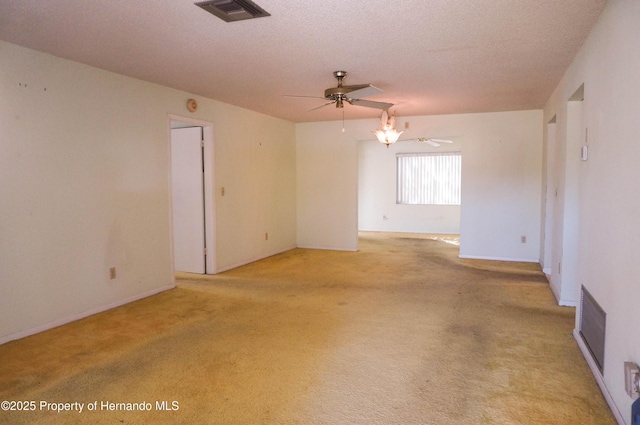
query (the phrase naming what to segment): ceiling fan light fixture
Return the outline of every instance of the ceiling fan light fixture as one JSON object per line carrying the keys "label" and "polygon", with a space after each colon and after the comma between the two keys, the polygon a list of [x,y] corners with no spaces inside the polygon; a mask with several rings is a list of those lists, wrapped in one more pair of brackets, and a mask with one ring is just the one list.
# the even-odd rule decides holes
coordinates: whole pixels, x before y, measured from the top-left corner
{"label": "ceiling fan light fixture", "polygon": [[376,130],[375,133],[377,138],[379,142],[384,144],[388,147],[389,145],[397,142],[399,138],[403,131],[399,132],[394,129],[389,129],[387,130]]}
{"label": "ceiling fan light fixture", "polygon": [[376,136],[379,142],[385,144],[388,148],[390,144],[393,144],[397,142],[400,136],[404,131],[398,132],[395,128],[395,116],[389,116],[388,111],[383,111],[381,117],[381,125],[382,129],[379,129],[375,131]]}

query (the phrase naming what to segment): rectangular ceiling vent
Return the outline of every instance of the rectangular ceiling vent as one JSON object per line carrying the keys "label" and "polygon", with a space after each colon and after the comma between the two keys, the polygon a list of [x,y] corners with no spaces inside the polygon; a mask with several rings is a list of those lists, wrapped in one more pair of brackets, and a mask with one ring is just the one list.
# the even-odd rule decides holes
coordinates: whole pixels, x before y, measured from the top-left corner
{"label": "rectangular ceiling vent", "polygon": [[196,3],[194,4],[198,6],[227,22],[230,22],[269,16],[272,16],[259,6],[254,3],[250,0],[210,0]]}

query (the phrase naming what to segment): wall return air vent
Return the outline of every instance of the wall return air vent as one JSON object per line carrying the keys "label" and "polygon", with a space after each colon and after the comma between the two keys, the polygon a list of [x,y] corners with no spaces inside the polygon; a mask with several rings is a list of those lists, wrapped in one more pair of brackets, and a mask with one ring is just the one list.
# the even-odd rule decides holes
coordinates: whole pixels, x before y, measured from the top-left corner
{"label": "wall return air vent", "polygon": [[231,22],[248,19],[270,16],[270,14],[250,0],[207,0],[209,1],[197,2],[194,4],[198,6],[227,22]]}
{"label": "wall return air vent", "polygon": [[593,359],[597,365],[601,374],[603,374],[605,350],[606,322],[606,314],[590,293],[582,285],[581,299],[580,320],[580,334],[591,354]]}

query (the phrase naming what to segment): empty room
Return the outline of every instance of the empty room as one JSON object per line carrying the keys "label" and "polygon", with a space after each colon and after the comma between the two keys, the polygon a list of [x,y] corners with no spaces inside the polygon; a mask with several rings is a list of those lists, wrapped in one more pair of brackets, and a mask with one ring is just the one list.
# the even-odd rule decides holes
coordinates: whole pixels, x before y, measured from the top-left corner
{"label": "empty room", "polygon": [[282,0],[148,1],[2,0],[0,10],[0,422],[9,424],[142,423],[267,424],[640,424],[640,260],[640,198],[638,194],[640,142],[640,2],[633,0],[439,0],[286,2]]}

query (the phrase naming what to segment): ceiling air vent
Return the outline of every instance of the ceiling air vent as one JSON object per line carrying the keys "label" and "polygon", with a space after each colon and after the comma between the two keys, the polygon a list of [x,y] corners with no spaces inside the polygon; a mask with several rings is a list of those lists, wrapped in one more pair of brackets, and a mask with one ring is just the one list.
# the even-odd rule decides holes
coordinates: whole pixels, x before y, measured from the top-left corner
{"label": "ceiling air vent", "polygon": [[270,14],[250,0],[210,0],[196,3],[194,4],[198,6],[227,22],[270,16]]}

